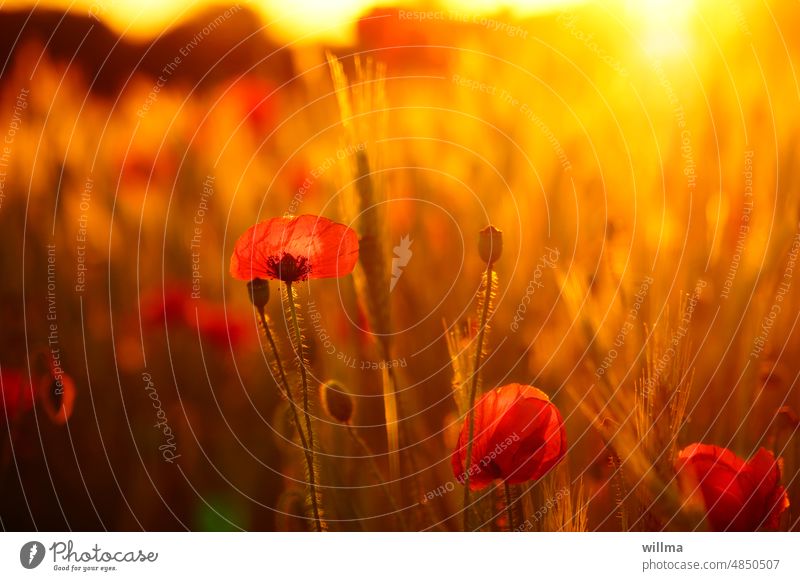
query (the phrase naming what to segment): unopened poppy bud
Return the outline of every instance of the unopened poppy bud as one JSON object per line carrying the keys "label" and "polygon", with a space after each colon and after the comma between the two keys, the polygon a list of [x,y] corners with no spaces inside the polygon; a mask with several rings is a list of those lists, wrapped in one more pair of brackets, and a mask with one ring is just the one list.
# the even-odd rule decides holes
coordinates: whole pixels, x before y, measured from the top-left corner
{"label": "unopened poppy bud", "polygon": [[480,231],[478,244],[479,254],[482,260],[488,264],[493,264],[499,259],[502,253],[503,243],[502,231],[490,225]]}
{"label": "unopened poppy bud", "polygon": [[343,385],[336,381],[332,380],[321,384],[321,397],[323,407],[328,415],[337,421],[344,424],[348,424],[352,418],[354,410],[354,405],[352,397]]}
{"label": "unopened poppy bud", "polygon": [[796,412],[789,406],[783,406],[778,411],[776,415],[776,422],[779,430],[784,430],[791,432],[800,428],[800,418]]}
{"label": "unopened poppy bud", "polygon": [[267,280],[257,278],[247,282],[248,295],[253,305],[259,310],[263,310],[269,300],[269,286]]}
{"label": "unopened poppy bud", "polygon": [[64,425],[69,419],[73,410],[76,393],[75,383],[71,377],[62,370],[61,361],[51,354],[48,357],[48,371],[42,375],[39,381],[39,389],[38,398],[40,403],[51,420],[58,425]]}
{"label": "unopened poppy bud", "polygon": [[443,427],[442,431],[445,447],[449,449],[454,449],[457,444],[461,427],[458,414],[454,412],[450,412],[445,415],[443,422]]}
{"label": "unopened poppy bud", "polygon": [[278,499],[276,517],[276,527],[278,531],[289,532],[303,532],[307,530],[308,526],[305,519],[305,496],[300,490],[287,490],[282,493]]}

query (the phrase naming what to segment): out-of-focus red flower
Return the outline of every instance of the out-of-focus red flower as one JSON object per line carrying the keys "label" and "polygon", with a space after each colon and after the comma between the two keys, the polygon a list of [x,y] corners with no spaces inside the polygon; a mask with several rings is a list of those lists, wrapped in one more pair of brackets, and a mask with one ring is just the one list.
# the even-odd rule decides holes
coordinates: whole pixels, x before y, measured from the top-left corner
{"label": "out-of-focus red flower", "polygon": [[62,370],[60,360],[51,355],[49,359],[49,369],[47,374],[43,375],[39,381],[38,398],[41,405],[47,415],[55,424],[62,425],[67,422],[72,413],[76,396],[76,387],[72,378]]}
{"label": "out-of-focus red flower", "polygon": [[374,57],[390,66],[390,70],[411,69],[447,70],[454,58],[450,51],[438,49],[438,45],[456,42],[456,38],[462,38],[468,28],[463,25],[446,19],[432,20],[421,22],[402,17],[403,10],[391,7],[377,7],[357,21],[357,30],[360,49],[367,51],[377,51]]}
{"label": "out-of-focus red flower", "polygon": [[[500,478],[510,485],[538,479],[544,475],[562,459],[566,452],[566,432],[561,414],[545,393],[530,385],[510,384],[492,390],[479,399],[474,408],[474,436],[470,474],[470,488],[478,491]],[[462,483],[466,478],[466,457],[469,433],[468,422],[464,422],[452,460],[453,475]]]}
{"label": "out-of-focus red flower", "polygon": [[243,343],[248,326],[247,320],[230,311],[226,311],[225,307],[206,300],[192,298],[190,291],[175,283],[168,283],[162,288],[153,289],[141,295],[140,306],[143,325],[150,331],[164,326],[187,329],[200,334],[201,339],[220,349],[237,348]]}
{"label": "out-of-focus red flower", "polygon": [[33,393],[29,383],[25,381],[22,373],[16,370],[3,370],[0,374],[0,425],[14,421],[19,415],[32,408],[33,404]]}
{"label": "out-of-focus red flower", "polygon": [[696,443],[687,447],[678,454],[676,465],[679,485],[686,495],[701,495],[710,526],[717,531],[739,531],[776,530],[779,525],[780,515],[790,504],[781,482],[780,462],[767,450],[762,448],[747,462],[729,450],[721,447]]}
{"label": "out-of-focus red flower", "polygon": [[[144,148],[139,148],[125,152],[125,156],[118,160],[121,184],[128,185],[137,190],[144,188],[148,183],[152,185],[168,182],[174,178],[178,169],[178,162],[168,149],[163,149],[158,153],[145,150]],[[128,190],[122,188],[123,192]]]}
{"label": "out-of-focus red flower", "polygon": [[[243,343],[247,328],[247,321],[238,316],[233,311],[226,311],[224,307],[209,302],[201,301],[196,306],[188,304],[185,312],[186,324],[193,328],[198,330],[202,339],[206,340],[218,349],[236,349]],[[250,324],[250,329],[254,326]]]}
{"label": "out-of-focus red flower", "polygon": [[354,230],[342,224],[315,215],[303,215],[293,218],[273,218],[252,226],[240,237],[235,246],[230,265],[230,272],[233,277],[246,282],[257,278],[281,280],[288,283],[313,278],[334,278],[349,274],[355,266],[358,256],[358,239]]}
{"label": "out-of-focus red flower", "polygon": [[142,294],[140,301],[140,309],[143,325],[147,328],[152,328],[164,325],[179,324],[185,320],[185,309],[190,297],[189,291],[176,284],[167,284],[162,288],[155,288]]}
{"label": "out-of-focus red flower", "polygon": [[253,76],[244,76],[228,89],[228,95],[237,105],[243,116],[256,134],[261,135],[266,135],[272,130],[276,117],[276,101],[275,86],[266,80]]}

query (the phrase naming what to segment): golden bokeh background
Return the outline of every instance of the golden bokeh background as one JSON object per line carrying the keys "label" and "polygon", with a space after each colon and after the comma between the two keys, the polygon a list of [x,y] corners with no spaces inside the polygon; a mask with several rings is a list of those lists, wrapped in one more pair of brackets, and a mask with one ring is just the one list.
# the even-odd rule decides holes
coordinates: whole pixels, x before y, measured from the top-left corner
{"label": "golden bokeh background", "polygon": [[[475,249],[476,233],[490,221],[505,232],[483,382],[485,389],[513,381],[537,385],[559,406],[566,420],[570,451],[558,477],[583,484],[590,530],[691,528],[686,518],[620,519],[619,495],[620,485],[636,499],[657,497],[658,461],[635,439],[635,391],[653,362],[663,361],[663,387],[690,390],[679,443],[703,442],[729,448],[746,459],[761,445],[783,458],[783,479],[792,503],[781,524],[786,531],[800,527],[800,439],[797,434],[800,283],[794,262],[800,230],[798,4],[787,0],[670,0],[377,2],[372,0],[272,2],[47,1],[6,0],[0,9],[2,40],[0,148],[0,273],[0,366],[38,384],[53,348],[48,310],[54,295],[61,363],[76,385],[75,405],[67,425],[51,422],[38,402],[3,430],[1,525],[13,529],[302,529],[303,471],[283,404],[261,349],[257,323],[244,288],[226,273],[234,241],[252,223],[286,213],[313,213],[344,221],[348,196],[358,187],[351,162],[366,147],[385,220],[381,233],[388,255],[409,236],[412,254],[390,295],[400,409],[402,523],[411,530],[459,528],[460,491],[423,503],[426,493],[453,480],[449,458],[460,421],[452,396],[452,371],[445,333],[472,318],[483,266]],[[389,474],[381,373],[368,365],[381,358],[355,284],[349,279],[315,281],[300,295],[306,321],[315,381],[340,380],[356,397],[356,427],[374,459],[317,407],[326,510],[333,530],[386,530],[400,527],[372,470]],[[338,56],[350,83],[362,89],[358,140],[345,130],[326,54]],[[164,461],[162,428],[154,429],[152,381],[181,459]],[[279,335],[289,330],[275,286],[269,311]],[[368,64],[385,66],[385,85],[363,74]],[[619,455],[629,459],[628,481],[619,482]]]}

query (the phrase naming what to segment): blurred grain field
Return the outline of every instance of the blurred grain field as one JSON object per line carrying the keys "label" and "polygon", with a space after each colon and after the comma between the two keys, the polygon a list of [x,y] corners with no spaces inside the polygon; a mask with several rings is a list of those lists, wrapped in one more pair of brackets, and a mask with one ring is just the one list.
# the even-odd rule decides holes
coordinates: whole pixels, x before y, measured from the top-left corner
{"label": "blurred grain field", "polygon": [[[251,225],[268,217],[309,213],[349,222],[346,198],[359,188],[352,164],[366,151],[382,217],[380,232],[389,264],[406,238],[407,263],[392,275],[390,368],[397,383],[400,443],[399,481],[389,483],[402,509],[394,515],[373,472],[389,474],[381,367],[384,357],[353,278],[320,280],[299,289],[315,385],[333,378],[349,389],[355,402],[354,428],[366,449],[315,403],[323,497],[332,530],[459,529],[460,493],[449,464],[461,420],[452,397],[453,370],[445,332],[474,318],[483,265],[477,254],[477,232],[490,223],[502,229],[504,246],[481,379],[484,390],[510,382],[531,383],[547,393],[566,419],[569,451],[565,462],[534,495],[552,493],[563,479],[582,483],[588,530],[686,528],[682,518],[631,518],[619,489],[658,486],[643,476],[658,464],[633,435],[638,386],[681,387],[688,399],[678,445],[701,442],[727,447],[745,459],[763,446],[782,458],[783,481],[791,503],[780,528],[797,531],[800,500],[799,282],[796,275],[800,238],[796,4],[777,2],[698,2],[681,21],[625,13],[601,3],[519,19],[504,11],[482,21],[459,11],[421,19],[424,8],[376,10],[360,19],[352,45],[287,44],[253,70],[225,72],[225,54],[218,54],[213,82],[200,82],[204,71],[177,79],[181,49],[161,49],[161,72],[136,72],[109,93],[93,89],[94,69],[32,37],[8,53],[0,90],[0,242],[0,367],[38,385],[56,348],[63,371],[75,381],[75,405],[66,424],[51,421],[39,401],[12,421],[1,419],[0,518],[8,530],[302,530],[303,470],[291,424],[261,348],[258,323],[243,285],[227,274],[234,241]],[[338,56],[349,82],[371,96],[378,81],[360,75],[355,62],[386,66],[381,99],[366,100],[354,118],[374,130],[355,139],[345,129],[325,50]],[[278,336],[291,331],[279,299],[267,305]],[[634,465],[620,483],[620,448]],[[208,36],[232,34],[222,21]]]}

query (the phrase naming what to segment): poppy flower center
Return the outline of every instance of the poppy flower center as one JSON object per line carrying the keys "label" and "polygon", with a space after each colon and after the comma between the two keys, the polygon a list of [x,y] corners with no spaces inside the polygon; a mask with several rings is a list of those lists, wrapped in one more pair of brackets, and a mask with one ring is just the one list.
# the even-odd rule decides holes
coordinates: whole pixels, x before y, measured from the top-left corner
{"label": "poppy flower center", "polygon": [[311,271],[311,266],[308,262],[307,258],[302,256],[296,257],[285,252],[279,259],[277,256],[270,256],[267,260],[267,269],[269,274],[282,281],[288,283],[306,279]]}

